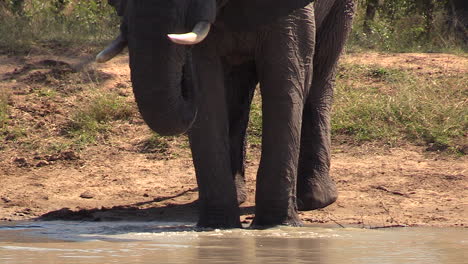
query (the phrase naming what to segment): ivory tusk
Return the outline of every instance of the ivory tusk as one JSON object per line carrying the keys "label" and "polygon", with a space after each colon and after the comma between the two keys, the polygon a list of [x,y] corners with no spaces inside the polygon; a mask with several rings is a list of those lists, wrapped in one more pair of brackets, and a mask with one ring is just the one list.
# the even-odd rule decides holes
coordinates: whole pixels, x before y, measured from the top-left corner
{"label": "ivory tusk", "polygon": [[183,34],[169,34],[168,36],[171,41],[177,44],[186,45],[194,45],[199,43],[203,41],[207,36],[210,30],[211,26],[212,25],[208,22],[200,22],[195,25],[195,26],[192,32],[187,33]]}

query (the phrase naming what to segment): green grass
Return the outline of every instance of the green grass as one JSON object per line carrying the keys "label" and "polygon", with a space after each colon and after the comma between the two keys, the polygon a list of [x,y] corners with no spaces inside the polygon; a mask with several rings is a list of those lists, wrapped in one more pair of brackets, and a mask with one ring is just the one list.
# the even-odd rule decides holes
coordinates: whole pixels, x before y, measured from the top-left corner
{"label": "green grass", "polygon": [[83,104],[81,108],[76,111],[73,115],[70,123],[66,126],[66,131],[68,135],[75,139],[78,144],[86,144],[95,142],[97,138],[110,130],[111,121],[122,120],[126,120],[134,115],[135,111],[131,105],[126,102],[123,98],[113,93],[109,93],[103,94],[97,93],[87,102]]}
{"label": "green grass", "polygon": [[69,150],[73,148],[73,144],[71,142],[63,141],[55,140],[57,141],[50,142],[50,143],[46,145],[46,150],[45,152],[49,154],[58,153]]}
{"label": "green grass", "polygon": [[347,135],[359,142],[373,140],[391,144],[404,140],[417,144],[432,145],[442,150],[447,149],[457,150],[462,147],[464,135],[468,127],[467,118],[468,112],[466,99],[468,95],[466,87],[468,76],[443,76],[426,78],[413,75],[409,72],[372,66],[368,67],[351,64],[343,64],[338,75],[332,123],[333,135]]}
{"label": "green grass", "polygon": [[147,138],[142,144],[141,148],[141,152],[146,153],[167,153],[170,147],[169,140],[175,138],[173,137],[163,137],[153,132],[150,137]]}
{"label": "green grass", "polygon": [[8,118],[8,97],[6,93],[2,90],[0,92],[0,135],[4,133],[6,130]]}
{"label": "green grass", "polygon": [[38,96],[41,97],[48,97],[53,98],[57,96],[58,96],[58,92],[55,90],[48,88],[44,88],[36,90]]}
{"label": "green grass", "polygon": [[260,146],[261,144],[262,132],[262,113],[261,96],[259,95],[259,91],[257,90],[253,100],[250,113],[248,129],[247,134],[247,139],[249,143],[250,144],[254,146]]}

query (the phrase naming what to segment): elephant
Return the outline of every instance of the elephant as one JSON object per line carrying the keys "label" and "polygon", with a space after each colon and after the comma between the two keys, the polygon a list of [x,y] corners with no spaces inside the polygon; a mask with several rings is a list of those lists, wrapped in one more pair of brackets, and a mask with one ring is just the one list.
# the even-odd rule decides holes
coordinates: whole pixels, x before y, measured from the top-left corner
{"label": "elephant", "polygon": [[173,135],[188,133],[199,192],[199,215],[198,226],[216,228],[241,228],[239,204],[246,200],[245,174],[245,160],[246,132],[252,100],[256,86],[260,84],[263,120],[261,158],[256,182],[254,227],[282,225],[301,226],[298,210],[312,210],[325,207],[337,201],[337,188],[330,176],[330,115],[333,96],[334,77],[338,60],[350,31],[356,6],[354,0],[242,0],[127,0],[122,34],[129,50],[131,77],[135,99],[143,119],[150,128],[161,135]]}

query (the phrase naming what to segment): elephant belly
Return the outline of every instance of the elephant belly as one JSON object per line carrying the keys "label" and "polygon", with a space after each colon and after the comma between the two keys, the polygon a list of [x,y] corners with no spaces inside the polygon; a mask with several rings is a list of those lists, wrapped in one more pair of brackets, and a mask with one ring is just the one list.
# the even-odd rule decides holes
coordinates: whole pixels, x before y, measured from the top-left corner
{"label": "elephant belly", "polygon": [[[284,28],[289,30],[291,24],[298,25],[288,34],[294,37],[285,41],[300,42],[296,44],[307,43],[311,41],[310,32],[316,30],[310,26],[315,22],[313,3],[303,8],[293,11],[296,15],[292,16],[288,19],[279,19],[270,23],[255,27],[255,30],[242,31],[232,30],[228,23],[230,18],[227,14],[222,12],[218,17],[216,22],[212,29],[208,38],[202,45],[208,56],[218,56],[222,58],[224,62],[230,65],[240,65],[250,61],[255,61],[269,59],[264,57],[263,46],[271,46],[266,42],[277,41],[268,37],[275,32]],[[311,48],[309,53],[313,53],[313,48]],[[279,43],[285,39],[278,39]],[[279,49],[277,53],[283,53]]]}

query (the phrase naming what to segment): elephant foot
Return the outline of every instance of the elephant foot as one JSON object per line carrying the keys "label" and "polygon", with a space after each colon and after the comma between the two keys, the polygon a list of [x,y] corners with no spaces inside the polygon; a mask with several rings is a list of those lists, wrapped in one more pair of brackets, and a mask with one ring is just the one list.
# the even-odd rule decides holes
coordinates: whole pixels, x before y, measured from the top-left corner
{"label": "elephant foot", "polygon": [[295,216],[286,218],[287,219],[274,217],[259,216],[255,216],[255,217],[250,227],[256,229],[262,229],[277,226],[286,226],[299,227],[303,226],[303,224],[298,215]]}
{"label": "elephant foot", "polygon": [[200,216],[198,221],[197,226],[203,228],[241,228],[240,217],[240,211],[238,207],[229,209],[222,207],[216,206],[218,207],[205,207],[200,210]]}
{"label": "elephant foot", "polygon": [[251,225],[251,228],[266,228],[280,225],[289,226],[299,227],[303,225],[301,220],[296,210],[291,206],[285,213],[283,209],[278,210],[274,210],[274,207],[270,206],[263,210],[258,208],[257,205],[255,217]]}
{"label": "elephant foot", "polygon": [[239,174],[236,174],[235,179],[236,188],[238,204],[240,205],[246,201],[247,197],[247,193],[245,177]]}
{"label": "elephant foot", "polygon": [[297,206],[300,211],[306,211],[318,209],[326,207],[336,201],[338,196],[336,185],[331,178],[327,175],[326,177],[315,177],[302,182],[298,185],[297,194]]}

